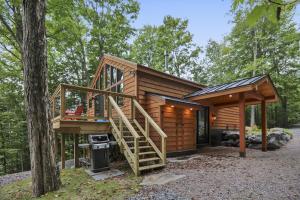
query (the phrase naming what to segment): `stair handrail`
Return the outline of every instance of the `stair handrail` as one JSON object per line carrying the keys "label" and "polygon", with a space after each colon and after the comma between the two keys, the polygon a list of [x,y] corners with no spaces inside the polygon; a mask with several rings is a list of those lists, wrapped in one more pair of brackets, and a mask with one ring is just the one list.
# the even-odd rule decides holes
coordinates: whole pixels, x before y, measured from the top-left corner
{"label": "stair handrail", "polygon": [[[108,96],[109,100],[110,100],[110,104],[113,106],[117,113],[122,119],[124,123],[127,127],[134,137],[135,138],[139,139],[140,137],[131,124],[128,119],[120,108],[115,101],[112,96]],[[110,115],[109,117],[111,117]]]}
{"label": "stair handrail", "polygon": [[[158,154],[162,160],[164,165],[166,162],[166,140],[167,136],[164,132],[157,124],[149,115],[139,103],[134,99],[133,98],[133,103],[134,109],[133,107],[133,112],[135,112],[135,109],[136,107],[145,118],[145,129],[147,130],[143,130],[142,128],[135,118],[135,114],[133,115],[133,119],[136,124],[145,136],[154,149]],[[161,147],[161,153],[156,146],[149,136],[149,124],[153,125],[152,126],[157,132],[161,137],[161,142],[162,140]]]}
{"label": "stair handrail", "polygon": [[[134,166],[133,166],[130,164],[134,170],[135,174],[138,175],[139,175],[139,141],[140,137],[129,121],[112,96],[108,96],[109,101],[108,102],[108,115],[110,122],[111,120],[112,125],[115,129],[119,131],[118,135],[120,138],[121,142],[124,147],[126,151],[134,161]],[[125,125],[133,136],[134,138],[134,154],[131,152],[128,146],[123,137],[123,135],[122,130],[119,130],[115,124],[113,119],[112,116],[112,111],[111,106],[113,106],[119,116],[124,123]],[[132,158],[133,154],[135,156]]]}

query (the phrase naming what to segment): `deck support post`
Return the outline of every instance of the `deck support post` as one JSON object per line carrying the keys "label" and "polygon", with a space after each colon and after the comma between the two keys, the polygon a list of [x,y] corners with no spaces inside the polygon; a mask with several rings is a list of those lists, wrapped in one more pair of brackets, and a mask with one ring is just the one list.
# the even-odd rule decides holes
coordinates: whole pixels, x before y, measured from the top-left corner
{"label": "deck support post", "polygon": [[246,156],[246,152],[245,133],[245,97],[243,93],[240,93],[239,96],[239,129],[240,135],[239,133],[240,147],[240,157],[244,157]]}
{"label": "deck support post", "polygon": [[79,150],[78,148],[79,138],[78,134],[74,134],[74,167],[77,168],[79,167]]}
{"label": "deck support post", "polygon": [[65,134],[62,133],[61,136],[61,169],[64,169],[65,167]]}
{"label": "deck support post", "polygon": [[267,135],[266,126],[267,128],[266,119],[266,104],[265,100],[262,100],[261,105],[261,119],[262,127],[261,125],[262,131],[262,151],[267,151]]}

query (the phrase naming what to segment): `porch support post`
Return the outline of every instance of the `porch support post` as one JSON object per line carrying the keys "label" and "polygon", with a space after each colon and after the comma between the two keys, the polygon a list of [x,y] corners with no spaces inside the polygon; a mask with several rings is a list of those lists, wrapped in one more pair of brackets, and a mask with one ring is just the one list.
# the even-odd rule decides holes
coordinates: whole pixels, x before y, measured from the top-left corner
{"label": "porch support post", "polygon": [[244,157],[246,156],[246,152],[245,147],[246,149],[245,136],[245,97],[243,93],[240,93],[239,96],[239,129],[240,135],[239,133],[240,147],[240,157]]}
{"label": "porch support post", "polygon": [[262,130],[262,151],[267,151],[267,136],[266,125],[267,127],[266,122],[266,104],[265,100],[262,100],[261,105],[261,118],[262,128],[261,126]]}
{"label": "porch support post", "polygon": [[78,136],[79,138],[78,134],[74,134],[74,167],[77,168],[79,167],[79,151],[78,146],[79,140]]}
{"label": "porch support post", "polygon": [[64,169],[65,167],[65,134],[61,133],[61,168]]}

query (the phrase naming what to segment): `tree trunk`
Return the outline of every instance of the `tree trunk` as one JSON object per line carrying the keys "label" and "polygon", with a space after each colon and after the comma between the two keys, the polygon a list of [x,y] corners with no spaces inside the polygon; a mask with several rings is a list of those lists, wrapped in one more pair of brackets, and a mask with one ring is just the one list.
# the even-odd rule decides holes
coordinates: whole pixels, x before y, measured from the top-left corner
{"label": "tree trunk", "polygon": [[28,129],[30,150],[30,154],[32,178],[32,192],[34,197],[38,197],[47,192],[55,190],[59,188],[59,176],[56,171],[55,154],[54,152],[55,148],[54,142],[55,143],[51,120],[48,87],[48,79],[47,54],[46,41],[45,18],[45,0],[23,0],[23,43],[24,81],[25,99],[26,113]]}
{"label": "tree trunk", "polygon": [[288,114],[287,105],[287,101],[288,101],[286,96],[285,95],[282,99],[281,104],[281,127],[283,127],[287,128],[288,126]]}
{"label": "tree trunk", "polygon": [[[256,30],[254,30],[254,39],[253,54],[253,64],[256,68],[257,51],[257,45]],[[251,116],[250,125],[251,127],[256,125],[255,118],[255,111],[256,107],[255,105],[251,105]],[[252,76],[255,76],[256,72],[255,74],[255,70],[253,70]]]}

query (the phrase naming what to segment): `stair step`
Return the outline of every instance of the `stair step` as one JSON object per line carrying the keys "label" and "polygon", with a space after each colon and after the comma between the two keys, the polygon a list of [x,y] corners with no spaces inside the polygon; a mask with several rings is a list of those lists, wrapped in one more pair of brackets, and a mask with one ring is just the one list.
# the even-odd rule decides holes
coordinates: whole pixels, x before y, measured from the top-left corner
{"label": "stair step", "polygon": [[[126,141],[127,144],[134,144],[134,141]],[[145,143],[149,141],[144,140],[146,141],[139,141],[139,143]]]}
{"label": "stair step", "polygon": [[150,169],[159,168],[164,166],[164,164],[153,164],[155,165],[144,166],[139,168],[140,171],[142,171]]}
{"label": "stair step", "polygon": [[[139,146],[139,149],[143,149],[152,148],[152,146]],[[131,150],[135,149],[133,148],[135,147],[130,147]]]}
{"label": "stair step", "polygon": [[147,152],[140,152],[139,155],[145,155],[156,154],[156,152],[154,151],[149,151]]}
{"label": "stair step", "polygon": [[160,158],[158,157],[153,157],[151,158],[140,159],[139,161],[140,163],[144,162],[153,161],[160,160]]}

